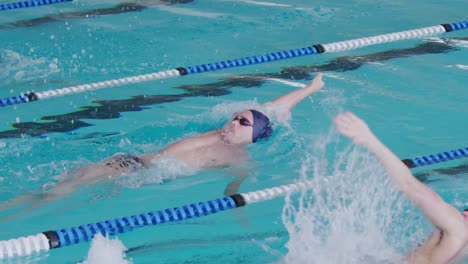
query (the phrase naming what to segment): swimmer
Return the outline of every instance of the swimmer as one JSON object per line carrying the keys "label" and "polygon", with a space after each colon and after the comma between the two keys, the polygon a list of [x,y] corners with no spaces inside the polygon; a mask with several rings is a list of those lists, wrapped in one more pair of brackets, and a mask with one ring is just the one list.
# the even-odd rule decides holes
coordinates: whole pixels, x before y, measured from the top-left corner
{"label": "swimmer", "polygon": [[[140,155],[132,155],[119,153],[100,162],[81,168],[78,172],[82,177],[86,179],[104,176],[116,176],[123,173],[131,173],[143,168],[150,168],[152,165],[152,160],[163,157],[168,157],[183,161],[190,165],[200,169],[235,166],[243,164],[247,157],[246,146],[257,141],[268,139],[272,133],[272,125],[269,118],[263,113],[254,109],[247,109],[233,114],[229,121],[220,129],[207,132],[203,134],[181,140],[172,144],[160,152]],[[289,111],[298,103],[308,96],[320,90],[324,85],[322,78],[322,74],[318,74],[309,84],[304,87],[279,97],[268,103],[272,107]]]}
{"label": "swimmer", "polygon": [[338,132],[352,140],[354,144],[363,146],[376,156],[385,169],[387,173],[400,190],[415,204],[434,225],[435,229],[431,236],[420,246],[411,253],[407,258],[408,263],[417,264],[468,263],[468,208],[461,213],[455,208],[447,203],[436,193],[415,178],[405,164],[375,136],[364,121],[350,112],[336,115],[334,122]]}
{"label": "swimmer", "polygon": [[[142,169],[147,169],[153,166],[153,160],[161,158],[172,158],[201,169],[237,166],[245,165],[247,158],[246,145],[268,139],[272,133],[272,126],[269,118],[263,113],[254,109],[247,109],[233,114],[229,121],[220,129],[210,131],[200,135],[180,140],[170,145],[160,152],[137,155],[118,153],[99,162],[88,165],[73,171],[70,177],[58,183],[52,188],[40,194],[42,204],[59,199],[71,193],[79,186],[89,186],[116,176],[133,173]],[[318,91],[323,87],[322,74],[318,74],[308,85],[279,97],[268,103],[274,108],[289,111],[298,103],[308,96]],[[241,183],[249,175],[245,173],[239,176],[239,179],[228,184],[224,193],[228,195],[236,193]],[[0,207],[0,212],[14,204],[26,202],[32,200],[30,195],[17,197]]]}

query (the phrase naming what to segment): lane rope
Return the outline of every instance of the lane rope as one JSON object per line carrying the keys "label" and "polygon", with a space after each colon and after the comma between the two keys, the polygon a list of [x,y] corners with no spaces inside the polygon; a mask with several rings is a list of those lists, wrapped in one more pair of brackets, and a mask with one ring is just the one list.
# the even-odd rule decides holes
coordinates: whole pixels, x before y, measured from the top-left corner
{"label": "lane rope", "polygon": [[419,167],[444,162],[458,159],[467,158],[468,156],[468,147],[464,147],[466,148],[461,148],[453,150],[428,155],[424,156],[419,156],[414,158],[406,159],[401,160],[407,167],[412,168]]}
{"label": "lane rope", "polygon": [[16,2],[12,3],[0,4],[0,11],[3,11],[16,9],[41,6],[54,4],[74,1],[72,0],[32,0],[28,1],[24,1]]}
{"label": "lane rope", "polygon": [[0,259],[12,258],[20,256],[25,256],[53,249],[72,245],[91,240],[95,234],[100,233],[105,236],[118,234],[128,232],[141,227],[157,225],[205,216],[223,211],[240,207],[254,203],[268,200],[291,193],[309,188],[313,185],[311,181],[305,181],[256,191],[242,194],[237,194],[217,199],[156,211],[124,217],[73,227],[60,229],[55,231],[47,231],[31,236],[17,238],[4,241],[0,241]]}
{"label": "lane rope", "polygon": [[[157,225],[205,216],[259,202],[270,200],[277,197],[301,191],[312,187],[312,181],[303,181],[294,183],[256,191],[228,196],[212,200],[171,208],[102,221],[53,231],[47,231],[34,235],[7,240],[0,241],[0,259],[13,258],[19,256],[24,256],[66,246],[68,246],[91,240],[95,234],[100,233],[105,236],[118,234],[128,232],[141,227]],[[402,160],[402,162],[410,168],[419,167],[461,158],[468,157],[468,147],[454,150]]]}
{"label": "lane rope", "polygon": [[186,67],[179,67],[174,69],[146,74],[92,83],[51,90],[40,92],[26,92],[19,95],[0,99],[0,107],[31,102],[43,99],[79,93],[94,90],[154,80],[207,72],[243,66],[266,63],[281,60],[294,58],[309,55],[314,55],[327,52],[340,52],[377,44],[393,42],[401,40],[426,37],[453,31],[468,29],[468,21],[463,21],[447,24],[443,24],[435,26],[404,31],[393,33],[326,44],[318,44],[306,47],[246,57]]}

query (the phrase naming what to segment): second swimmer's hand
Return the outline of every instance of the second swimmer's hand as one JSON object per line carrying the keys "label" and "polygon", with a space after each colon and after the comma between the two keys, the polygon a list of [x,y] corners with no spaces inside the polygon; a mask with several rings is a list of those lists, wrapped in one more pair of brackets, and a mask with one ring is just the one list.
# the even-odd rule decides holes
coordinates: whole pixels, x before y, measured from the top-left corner
{"label": "second swimmer's hand", "polygon": [[354,144],[368,147],[368,145],[375,137],[371,130],[370,130],[365,122],[351,112],[339,113],[334,119],[334,122],[339,133],[348,138],[352,140]]}

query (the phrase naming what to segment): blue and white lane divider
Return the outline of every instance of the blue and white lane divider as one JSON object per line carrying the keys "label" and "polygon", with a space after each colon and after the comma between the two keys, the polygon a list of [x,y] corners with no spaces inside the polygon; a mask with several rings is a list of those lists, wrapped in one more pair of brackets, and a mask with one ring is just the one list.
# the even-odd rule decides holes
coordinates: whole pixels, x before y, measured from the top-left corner
{"label": "blue and white lane divider", "polygon": [[307,47],[269,53],[255,56],[251,56],[223,61],[198,65],[187,67],[180,67],[175,69],[147,74],[104,81],[39,92],[27,92],[19,95],[0,99],[0,106],[5,106],[31,102],[37,100],[100,89],[134,83],[136,83],[179,76],[220,70],[230,68],[264,63],[327,52],[340,52],[383,43],[393,42],[401,40],[426,37],[453,31],[468,29],[468,21],[445,24],[423,28],[363,38],[326,44],[318,44]]}
{"label": "blue and white lane divider", "polygon": [[11,3],[0,4],[0,11],[10,10],[23,8],[34,7],[40,6],[53,4],[74,1],[72,0],[32,0],[28,1],[24,1]]}
{"label": "blue and white lane divider", "polygon": [[[40,252],[71,245],[91,240],[95,234],[100,233],[105,236],[118,234],[128,232],[136,228],[153,225],[160,225],[165,223],[181,221],[186,219],[195,218],[208,215],[262,201],[269,200],[277,197],[296,192],[312,187],[312,181],[304,181],[295,183],[242,194],[237,194],[217,199],[156,211],[92,223],[90,224],[50,231],[43,232],[35,235],[8,240],[0,241],[0,259],[12,258],[18,256],[25,256]],[[410,168],[418,167],[461,158],[468,157],[468,148],[459,149],[410,159],[401,160]]]}
{"label": "blue and white lane divider", "polygon": [[95,223],[62,229],[54,231],[47,231],[31,236],[23,237],[4,241],[0,241],[0,259],[12,258],[19,256],[25,256],[75,244],[91,240],[95,234],[100,233],[105,236],[127,232],[145,226],[159,225],[165,223],[181,221],[186,219],[195,218],[208,215],[254,203],[272,199],[276,197],[303,190],[312,186],[312,181],[304,181],[291,184],[257,191],[243,194],[237,194],[218,199],[201,202],[178,207],[108,220]]}
{"label": "blue and white lane divider", "polygon": [[457,149],[429,155],[416,157],[414,158],[401,160],[404,162],[407,167],[412,168],[429,165],[454,160],[468,157],[468,147],[464,147],[466,148],[461,148]]}

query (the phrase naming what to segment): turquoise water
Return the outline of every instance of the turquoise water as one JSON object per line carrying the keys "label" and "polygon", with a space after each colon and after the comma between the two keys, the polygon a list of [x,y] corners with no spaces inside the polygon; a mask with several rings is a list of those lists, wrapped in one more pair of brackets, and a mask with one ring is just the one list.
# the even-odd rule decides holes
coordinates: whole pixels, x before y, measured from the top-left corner
{"label": "turquoise water", "polygon": [[[272,140],[248,147],[254,163],[240,191],[247,192],[289,183],[304,178],[317,180],[317,187],[302,195],[254,204],[243,209],[179,223],[145,228],[118,236],[133,263],[304,263],[343,263],[342,256],[352,256],[347,263],[371,263],[376,259],[391,260],[403,254],[428,234],[430,225],[393,190],[374,161],[364,153],[345,149],[348,142],[333,133],[331,119],[339,111],[350,110],[363,117],[378,136],[401,158],[409,158],[467,146],[466,85],[468,78],[468,32],[462,31],[440,35],[453,40],[432,39],[400,41],[345,52],[325,54],[190,76],[155,81],[65,96],[0,109],[1,202],[42,191],[67,178],[66,172],[119,152],[142,153],[158,151],[176,140],[222,126],[232,112],[265,102],[296,88],[267,78],[274,77],[305,85],[317,69],[324,72],[325,90],[298,105],[287,122],[276,122]],[[38,8],[2,12],[0,19],[0,97],[7,97],[31,90],[41,91],[270,52],[467,20],[464,0],[445,3],[421,1],[394,1],[390,3],[370,1],[273,1],[197,1],[176,4],[156,3],[143,11],[84,17],[87,10],[114,7],[118,2],[106,1],[99,4],[82,1]],[[100,184],[82,187],[65,197],[29,208],[30,203],[21,203],[2,213],[0,239],[7,239],[221,197],[225,186],[241,172],[235,169],[191,170],[172,163]],[[466,172],[446,173],[431,170],[461,165],[462,160],[413,170],[428,173],[424,181],[450,203],[460,209],[468,205]],[[84,243],[23,259],[35,263],[76,263],[86,259],[91,244]],[[182,95],[181,101],[169,102],[168,95]],[[311,75],[299,76],[305,70],[294,66],[306,66]]]}

